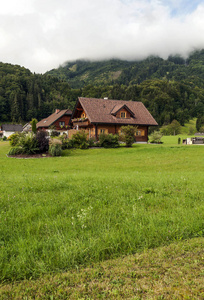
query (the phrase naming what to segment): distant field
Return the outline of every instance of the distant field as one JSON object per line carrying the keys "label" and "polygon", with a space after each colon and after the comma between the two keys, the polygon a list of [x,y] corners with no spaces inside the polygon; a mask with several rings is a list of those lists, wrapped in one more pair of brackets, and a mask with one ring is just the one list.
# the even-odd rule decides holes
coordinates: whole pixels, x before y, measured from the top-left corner
{"label": "distant field", "polygon": [[56,273],[112,258],[143,251],[147,249],[167,245],[177,241],[204,236],[204,191],[203,187],[204,153],[204,146],[189,146],[179,145],[165,137],[163,145],[136,145],[132,148],[76,150],[68,150],[63,152],[64,157],[36,159],[18,159],[5,157],[9,147],[8,142],[0,142],[0,169],[1,183],[0,206],[0,275],[1,281],[21,280],[27,278],[36,278],[48,273]]}
{"label": "distant field", "polygon": [[174,145],[179,145],[178,142],[179,137],[181,142],[180,141],[181,145],[183,140],[191,137],[196,137],[193,135],[191,136],[183,134],[179,134],[181,135],[171,136],[163,136],[161,140],[164,144],[165,145],[173,146]]}

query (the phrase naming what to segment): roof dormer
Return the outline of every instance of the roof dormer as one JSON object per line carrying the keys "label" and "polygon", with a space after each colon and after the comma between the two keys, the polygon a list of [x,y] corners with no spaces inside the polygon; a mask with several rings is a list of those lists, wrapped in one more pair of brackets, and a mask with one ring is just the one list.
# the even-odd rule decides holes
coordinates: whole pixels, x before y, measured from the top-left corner
{"label": "roof dormer", "polygon": [[112,109],[111,114],[115,116],[117,118],[132,118],[130,117],[134,118],[135,116],[135,114],[130,110],[126,104],[120,104],[118,105],[117,105]]}

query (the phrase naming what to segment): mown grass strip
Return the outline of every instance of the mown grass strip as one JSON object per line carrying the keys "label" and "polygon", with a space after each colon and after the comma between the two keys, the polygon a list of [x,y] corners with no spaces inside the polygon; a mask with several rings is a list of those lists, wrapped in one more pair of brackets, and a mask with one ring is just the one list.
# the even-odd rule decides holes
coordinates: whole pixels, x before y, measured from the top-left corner
{"label": "mown grass strip", "polygon": [[86,268],[80,268],[64,273],[60,273],[55,276],[51,275],[44,276],[37,280],[32,279],[0,286],[0,297],[5,300],[10,299],[43,299],[47,300],[54,299],[204,299],[204,289],[203,285],[204,275],[204,238],[197,238],[189,240],[175,243],[168,246],[160,247],[156,249],[146,250],[144,252],[100,263],[93,264]]}

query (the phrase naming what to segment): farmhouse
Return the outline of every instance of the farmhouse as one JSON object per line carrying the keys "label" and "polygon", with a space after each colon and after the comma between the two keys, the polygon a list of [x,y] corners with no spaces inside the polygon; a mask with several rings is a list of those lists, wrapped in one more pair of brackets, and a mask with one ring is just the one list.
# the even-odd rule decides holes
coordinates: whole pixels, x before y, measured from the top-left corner
{"label": "farmhouse", "polygon": [[0,130],[0,137],[7,137],[7,138],[11,135],[17,132],[22,132],[23,130],[23,126],[18,124],[2,124]]}
{"label": "farmhouse", "polygon": [[137,126],[136,137],[137,142],[148,142],[148,126],[157,126],[158,124],[143,104],[142,102],[130,101],[116,100],[89,98],[84,98],[80,97],[77,102],[70,121],[76,130],[83,129],[89,132],[89,137],[94,137],[98,139],[99,134],[103,133],[108,134],[120,134],[121,130],[121,126],[128,125]]}
{"label": "farmhouse", "polygon": [[51,131],[52,129],[52,128],[60,132],[63,132],[69,128],[69,123],[71,118],[72,112],[72,111],[68,109],[62,110],[56,109],[56,111],[52,114],[46,118],[45,118],[38,122],[36,126],[38,131],[40,130],[44,130]]}

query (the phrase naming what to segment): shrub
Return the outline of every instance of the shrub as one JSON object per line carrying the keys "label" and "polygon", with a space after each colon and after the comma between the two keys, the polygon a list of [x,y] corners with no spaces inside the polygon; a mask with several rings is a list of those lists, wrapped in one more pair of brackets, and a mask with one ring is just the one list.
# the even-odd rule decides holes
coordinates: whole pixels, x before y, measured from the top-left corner
{"label": "shrub", "polygon": [[22,154],[23,153],[23,149],[20,147],[16,146],[11,148],[10,149],[8,153],[8,155],[15,155]]}
{"label": "shrub", "polygon": [[54,130],[52,130],[50,134],[51,137],[56,137],[60,135],[60,133],[58,131]]}
{"label": "shrub", "polygon": [[8,137],[11,146],[16,146],[18,144],[20,136],[18,133],[15,133],[11,135],[10,134],[9,139]]}
{"label": "shrub", "polygon": [[49,148],[49,153],[53,156],[61,156],[62,152],[62,146],[59,144],[51,144]]}
{"label": "shrub", "polygon": [[7,137],[5,135],[3,138],[3,141],[6,141],[7,139]]}
{"label": "shrub", "polygon": [[87,140],[86,142],[82,142],[79,147],[81,149],[88,149],[89,146]]}
{"label": "shrub", "polygon": [[75,135],[74,133],[72,136],[71,141],[74,148],[76,148],[87,149],[88,147],[88,143],[87,138],[88,134],[83,130],[78,131]]}
{"label": "shrub", "polygon": [[121,129],[122,133],[124,136],[124,141],[126,145],[126,147],[131,147],[135,140],[135,133],[137,128],[129,125],[127,126],[122,126]]}
{"label": "shrub", "polygon": [[34,134],[32,133],[27,133],[29,134],[24,134],[21,136],[20,136],[18,144],[22,149],[23,153],[28,154],[34,154],[38,152],[39,151],[38,144],[37,140]]}
{"label": "shrub", "polygon": [[119,147],[119,140],[118,142],[119,137],[117,135],[109,134],[100,134],[99,137],[100,146],[106,148],[115,148]]}
{"label": "shrub", "polygon": [[96,142],[94,138],[90,138],[88,141],[88,147],[95,147]]}
{"label": "shrub", "polygon": [[161,139],[163,135],[162,134],[160,131],[154,131],[150,136],[149,135],[150,143],[161,143]]}
{"label": "shrub", "polygon": [[39,131],[38,133],[37,131],[36,138],[39,150],[40,153],[45,152],[47,152],[49,149],[49,142],[48,135],[46,131]]}
{"label": "shrub", "polygon": [[73,148],[73,144],[72,140],[71,140],[67,138],[68,139],[63,139],[62,142],[62,149],[64,150],[65,149],[69,149]]}

